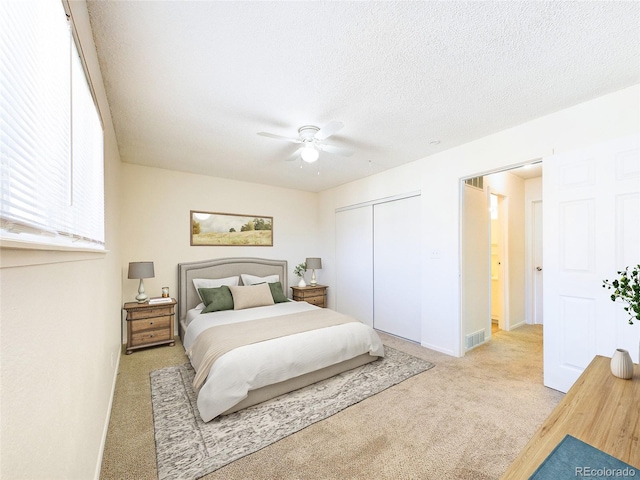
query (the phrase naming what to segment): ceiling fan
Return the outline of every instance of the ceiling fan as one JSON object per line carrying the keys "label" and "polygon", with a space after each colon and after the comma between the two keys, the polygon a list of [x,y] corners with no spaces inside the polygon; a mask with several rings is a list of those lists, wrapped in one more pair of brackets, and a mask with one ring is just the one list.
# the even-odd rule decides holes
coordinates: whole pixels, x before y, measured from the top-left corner
{"label": "ceiling fan", "polygon": [[287,160],[294,160],[300,156],[305,162],[312,163],[318,160],[320,152],[323,151],[343,156],[351,156],[354,152],[350,150],[332,145],[325,144],[324,140],[337,132],[344,127],[344,123],[337,121],[333,121],[321,128],[311,125],[306,125],[298,128],[298,138],[283,136],[266,132],[258,132],[259,135],[302,145]]}

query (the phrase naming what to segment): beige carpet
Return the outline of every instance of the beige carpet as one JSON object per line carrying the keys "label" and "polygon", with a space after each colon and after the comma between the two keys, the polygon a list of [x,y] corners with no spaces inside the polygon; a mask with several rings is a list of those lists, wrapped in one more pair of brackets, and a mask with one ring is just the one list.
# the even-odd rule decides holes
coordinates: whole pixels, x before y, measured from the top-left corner
{"label": "beige carpet", "polygon": [[[498,479],[563,395],[542,386],[542,331],[540,326],[525,326],[511,332],[497,332],[490,343],[477,348],[462,358],[453,358],[386,335],[381,335],[385,344],[437,364],[428,374],[413,377],[333,416],[207,475],[204,479],[336,479],[353,478]],[[155,447],[150,395],[149,371],[187,361],[179,343],[174,347],[163,347],[145,350],[122,356],[101,473],[103,479],[156,478]]]}

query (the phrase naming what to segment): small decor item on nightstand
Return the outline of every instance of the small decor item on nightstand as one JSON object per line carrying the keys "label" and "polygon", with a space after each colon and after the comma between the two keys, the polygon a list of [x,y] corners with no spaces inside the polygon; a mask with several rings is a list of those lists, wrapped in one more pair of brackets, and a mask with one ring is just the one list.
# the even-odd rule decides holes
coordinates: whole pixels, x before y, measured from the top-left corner
{"label": "small decor item on nightstand", "polygon": [[148,303],[149,305],[153,305],[164,304],[172,303],[174,301],[170,298],[160,297],[149,298]]}
{"label": "small decor item on nightstand", "polygon": [[617,349],[612,357],[611,362],[611,370],[613,375],[619,378],[626,379],[631,379],[633,376],[633,364],[632,360],[628,351],[623,349]]}
{"label": "small decor item on nightstand", "polygon": [[304,275],[306,272],[307,268],[306,263],[302,263],[298,265],[297,265],[294,270],[294,274],[300,278],[300,280],[298,284],[298,287],[305,287],[306,283],[304,279]]}
{"label": "small decor item on nightstand", "polygon": [[128,277],[130,279],[140,279],[138,291],[138,295],[135,297],[139,304],[147,301],[148,297],[145,291],[143,281],[144,278],[154,278],[154,266],[153,262],[129,262]]}
{"label": "small decor item on nightstand", "polygon": [[162,297],[165,298],[169,298],[169,287],[162,287]]}
{"label": "small decor item on nightstand", "polygon": [[310,285],[313,286],[317,285],[317,282],[315,270],[318,269],[322,269],[322,265],[321,258],[307,257],[305,263],[307,269],[311,269],[312,273]]}

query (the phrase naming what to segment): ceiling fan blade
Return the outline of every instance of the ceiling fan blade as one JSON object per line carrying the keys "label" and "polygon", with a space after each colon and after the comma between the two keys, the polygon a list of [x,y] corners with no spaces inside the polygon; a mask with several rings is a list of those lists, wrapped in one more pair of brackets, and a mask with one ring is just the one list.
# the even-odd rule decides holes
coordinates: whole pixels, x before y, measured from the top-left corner
{"label": "ceiling fan blade", "polygon": [[302,148],[298,148],[293,154],[286,159],[284,160],[287,161],[291,161],[298,160],[300,159],[300,155]]}
{"label": "ceiling fan blade", "polygon": [[287,141],[293,143],[301,143],[301,141],[297,138],[292,138],[266,132],[258,132],[258,135],[271,138],[275,138],[275,139]]}
{"label": "ceiling fan blade", "polygon": [[348,157],[352,155],[353,155],[354,151],[347,149],[335,146],[322,144],[321,148],[322,150],[331,153],[339,155]]}
{"label": "ceiling fan blade", "polygon": [[315,139],[323,140],[329,137],[337,132],[344,127],[344,123],[337,121],[332,121],[320,129],[315,135]]}

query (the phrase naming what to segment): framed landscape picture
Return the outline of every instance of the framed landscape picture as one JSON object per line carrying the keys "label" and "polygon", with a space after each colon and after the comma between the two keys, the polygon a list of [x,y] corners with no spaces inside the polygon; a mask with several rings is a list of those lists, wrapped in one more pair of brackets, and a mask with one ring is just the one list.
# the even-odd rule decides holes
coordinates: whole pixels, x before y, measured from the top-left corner
{"label": "framed landscape picture", "polygon": [[197,211],[190,210],[190,226],[191,232],[190,237],[192,246],[273,246],[273,217]]}

